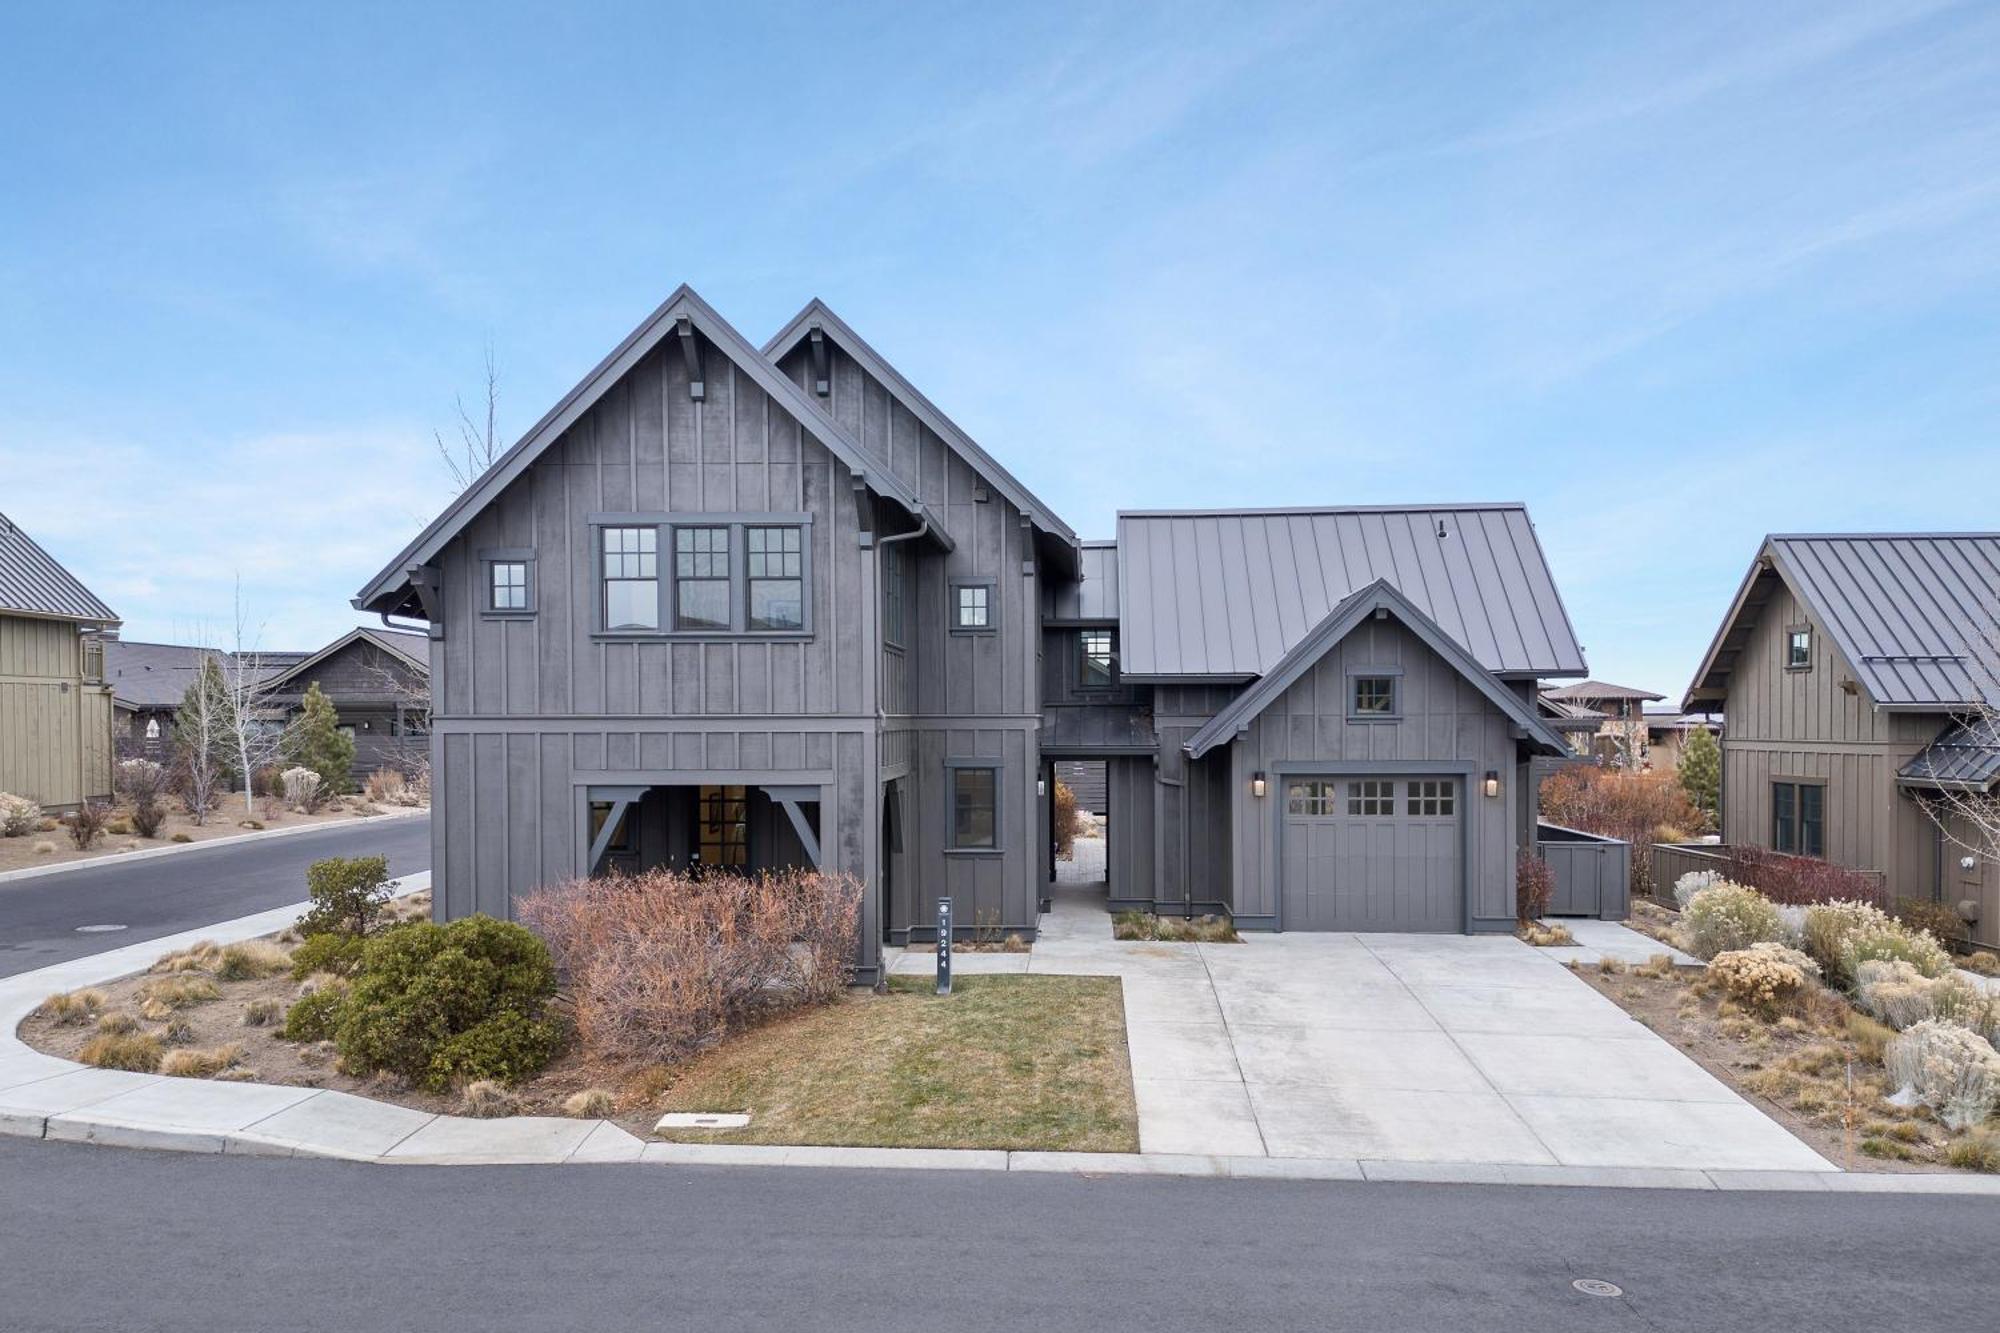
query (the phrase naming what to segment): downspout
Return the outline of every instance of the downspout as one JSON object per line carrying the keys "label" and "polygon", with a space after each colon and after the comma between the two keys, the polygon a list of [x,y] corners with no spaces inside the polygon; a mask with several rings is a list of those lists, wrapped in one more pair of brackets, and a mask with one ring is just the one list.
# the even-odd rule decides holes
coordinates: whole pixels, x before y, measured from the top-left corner
{"label": "downspout", "polygon": [[[910,531],[877,538],[874,544],[876,551],[875,585],[878,603],[882,586],[882,574],[881,563],[883,549],[890,545],[915,540],[931,533],[931,520],[926,514],[918,527]],[[878,723],[885,720],[886,716],[881,703],[878,677],[878,687],[876,691],[875,707]],[[906,579],[904,592],[905,596],[905,634],[908,626],[908,588]],[[873,650],[879,655],[881,649],[880,636]]]}

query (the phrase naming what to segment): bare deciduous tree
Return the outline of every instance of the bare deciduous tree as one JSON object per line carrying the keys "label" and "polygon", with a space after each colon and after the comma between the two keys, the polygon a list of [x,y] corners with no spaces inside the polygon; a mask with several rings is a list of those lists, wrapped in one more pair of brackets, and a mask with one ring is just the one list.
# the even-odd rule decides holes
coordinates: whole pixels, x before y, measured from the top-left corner
{"label": "bare deciduous tree", "polygon": [[258,635],[248,629],[239,576],[236,586],[232,651],[221,660],[221,681],[225,702],[226,739],[235,766],[242,779],[246,819],[254,817],[254,776],[259,770],[277,761],[283,750],[287,727],[272,702],[268,681],[271,671],[257,652]]}
{"label": "bare deciduous tree", "polygon": [[1949,843],[1968,856],[1993,861],[2000,860],[2000,601],[1979,607],[1965,628],[1964,652],[1960,660],[1968,680],[1970,698],[1954,710],[1955,727],[1930,748],[1931,766],[1923,787],[1922,807]]}
{"label": "bare deciduous tree", "polygon": [[441,431],[434,431],[434,438],[439,455],[460,492],[467,489],[489,468],[502,451],[497,435],[498,378],[492,349],[489,344],[485,355],[484,412],[483,421],[475,420],[461,396],[455,398],[458,440],[455,444],[448,442]]}
{"label": "bare deciduous tree", "polygon": [[430,773],[429,729],[431,694],[427,677],[420,683],[382,663],[370,662],[362,668],[372,686],[393,704],[399,722],[388,755],[389,763],[427,793]]}
{"label": "bare deciduous tree", "polygon": [[199,827],[218,807],[226,761],[230,753],[228,720],[229,704],[222,666],[216,653],[204,652],[199,657],[194,676],[175,713],[175,782],[192,822]]}

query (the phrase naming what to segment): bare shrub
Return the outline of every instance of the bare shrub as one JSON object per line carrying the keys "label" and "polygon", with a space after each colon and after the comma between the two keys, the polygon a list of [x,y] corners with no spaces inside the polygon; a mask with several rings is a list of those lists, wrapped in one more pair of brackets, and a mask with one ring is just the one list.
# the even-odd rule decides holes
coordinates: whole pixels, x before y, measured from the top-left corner
{"label": "bare shrub", "polygon": [[76,850],[88,850],[103,834],[110,820],[109,806],[95,802],[84,802],[77,810],[62,817],[62,824]]}
{"label": "bare shrub", "polygon": [[1729,878],[1754,887],[1775,903],[1809,905],[1840,901],[1880,903],[1883,894],[1876,878],[1820,858],[1786,854],[1743,845],[1729,849]]}
{"label": "bare shrub", "polygon": [[1932,1110],[1951,1129],[1965,1129],[1981,1125],[2000,1102],[2000,1055],[1984,1037],[1952,1023],[1926,1018],[1887,1043],[1884,1062],[1893,1081],[1913,1095],[1916,1102]]}
{"label": "bare shrub", "polygon": [[1547,913],[1555,886],[1553,872],[1545,859],[1525,847],[1518,853],[1516,894],[1517,926],[1526,928]]}
{"label": "bare shrub", "polygon": [[309,813],[315,813],[323,802],[323,779],[317,771],[303,766],[296,766],[284,771],[281,776],[285,802],[287,806]]}
{"label": "bare shrub", "polygon": [[405,804],[408,787],[404,774],[393,768],[380,768],[369,774],[364,785],[364,792],[369,801],[382,804],[397,805]]}
{"label": "bare shrub", "polygon": [[1052,834],[1058,859],[1070,859],[1074,852],[1074,843],[1078,834],[1078,812],[1075,792],[1069,785],[1057,779],[1054,788],[1052,823]]}
{"label": "bare shrub", "polygon": [[622,1056],[667,1060],[683,1058],[712,1044],[754,1014],[831,1000],[844,988],[855,939],[862,886],[851,876],[794,870],[756,875],[720,874],[689,875],[657,870],[635,875],[571,881],[533,895],[520,904],[520,918],[544,936],[569,979],[578,1036],[589,1048]]}
{"label": "bare shrub", "polygon": [[129,823],[132,831],[147,839],[156,838],[166,818],[166,799],[169,783],[168,771],[161,764],[144,758],[122,760],[116,767],[115,788],[130,806]]}
{"label": "bare shrub", "polygon": [[1631,845],[1631,893],[1635,897],[1651,894],[1651,848],[1665,830],[1701,827],[1704,820],[1671,770],[1640,771],[1575,765],[1557,771],[1544,781],[1540,793],[1541,812],[1559,825],[1626,841]]}
{"label": "bare shrub", "polygon": [[39,804],[27,798],[0,792],[0,836],[11,837],[25,836],[36,831],[42,819],[42,813]]}

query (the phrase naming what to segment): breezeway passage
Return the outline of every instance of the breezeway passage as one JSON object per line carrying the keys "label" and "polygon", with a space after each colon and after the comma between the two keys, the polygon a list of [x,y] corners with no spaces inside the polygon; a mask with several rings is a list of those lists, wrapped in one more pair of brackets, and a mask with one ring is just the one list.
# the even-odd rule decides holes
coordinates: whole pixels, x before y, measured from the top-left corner
{"label": "breezeway passage", "polygon": [[[1744,1170],[1832,1171],[1836,1168],[1544,952],[1503,936],[1320,933],[1250,934],[1234,945],[1115,942],[1102,909],[1087,896],[1061,891],[1030,955],[965,954],[960,970],[1119,975],[1122,979],[1143,1153],[1429,1162]],[[923,974],[930,955],[914,951],[895,961],[897,974]]]}

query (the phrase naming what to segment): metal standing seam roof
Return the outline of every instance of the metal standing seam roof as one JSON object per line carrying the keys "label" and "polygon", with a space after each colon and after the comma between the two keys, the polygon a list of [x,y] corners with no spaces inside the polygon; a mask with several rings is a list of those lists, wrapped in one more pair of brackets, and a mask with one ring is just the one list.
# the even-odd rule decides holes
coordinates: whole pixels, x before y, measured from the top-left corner
{"label": "metal standing seam roof", "polygon": [[1079,555],[1079,576],[1075,582],[1063,582],[1052,585],[1046,619],[1059,622],[1116,621],[1119,617],[1119,565],[1116,541],[1092,541],[1081,544]]}
{"label": "metal standing seam roof", "polygon": [[1767,540],[1774,560],[1831,635],[1874,702],[1885,707],[1953,706],[1975,703],[1995,687],[1995,682],[1978,680],[1967,656],[1975,625],[2000,626],[2000,533],[1932,534],[1774,535]]}
{"label": "metal standing seam roof", "polygon": [[19,527],[0,512],[0,611],[107,626],[118,625],[119,617]]}
{"label": "metal standing seam roof", "polygon": [[1265,674],[1345,598],[1378,579],[1386,580],[1490,672],[1554,677],[1581,676],[1588,669],[1524,505],[1511,503],[1445,506],[1124,512],[1118,521],[1122,673],[1129,678],[1247,679]]}
{"label": "metal standing seam roof", "polygon": [[1909,785],[1958,787],[1984,790],[2000,780],[2000,719],[1988,717],[1952,723],[1898,771],[1899,781]]}
{"label": "metal standing seam roof", "polygon": [[1643,690],[1594,680],[1584,680],[1573,684],[1545,691],[1547,697],[1563,701],[1624,700],[1661,701],[1667,696]]}

